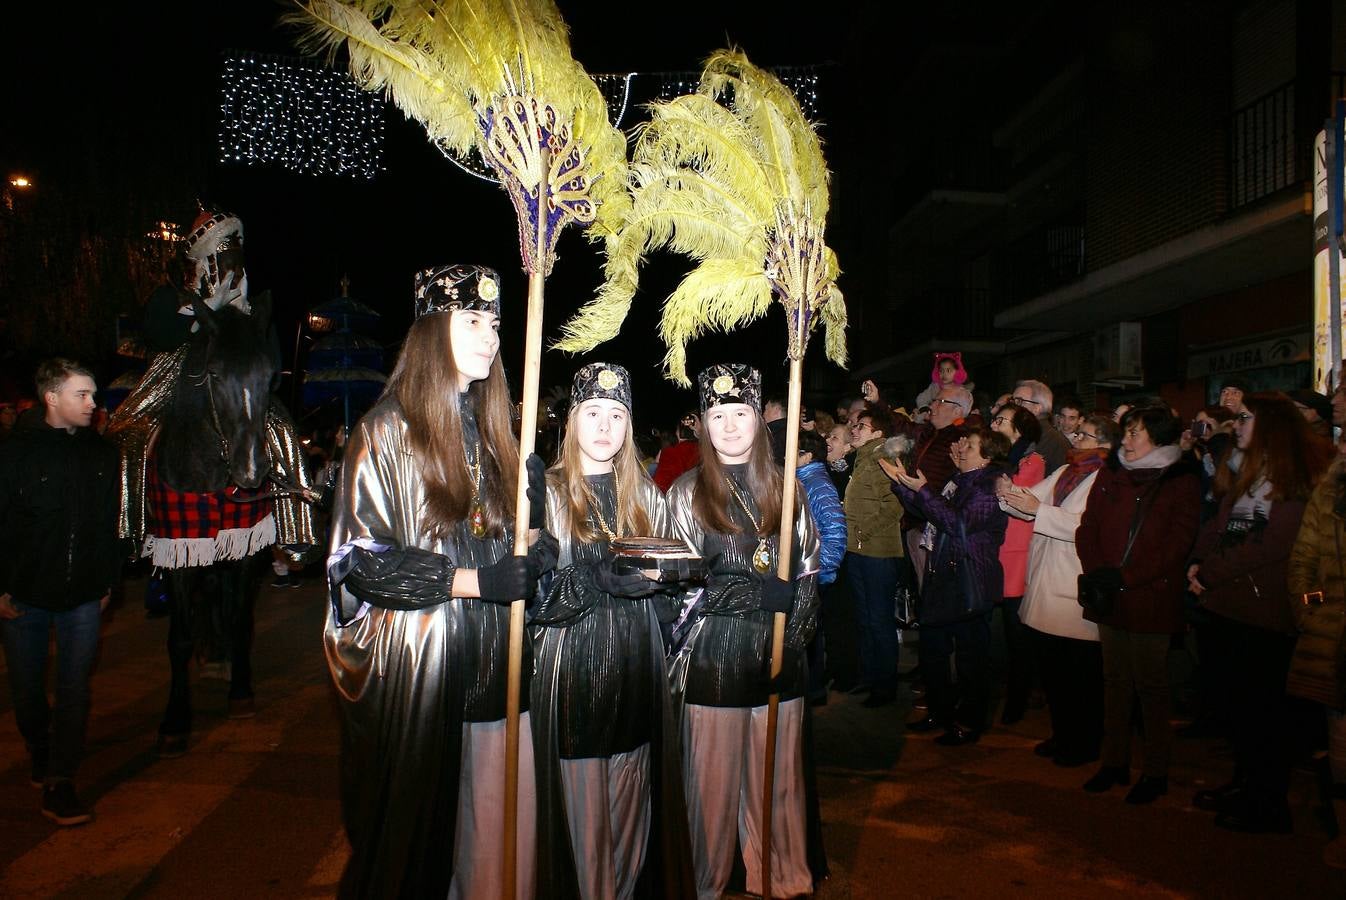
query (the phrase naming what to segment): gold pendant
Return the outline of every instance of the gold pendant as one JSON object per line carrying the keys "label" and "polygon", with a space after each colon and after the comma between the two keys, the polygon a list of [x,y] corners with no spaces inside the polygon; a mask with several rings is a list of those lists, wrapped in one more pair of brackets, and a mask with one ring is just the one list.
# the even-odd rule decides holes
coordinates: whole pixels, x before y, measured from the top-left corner
{"label": "gold pendant", "polygon": [[755,570],[760,573],[766,573],[769,569],[771,564],[771,560],[766,538],[761,538],[757,547],[752,556],[752,563]]}
{"label": "gold pendant", "polygon": [[469,513],[469,521],[470,531],[473,537],[480,539],[486,537],[487,531],[484,516],[484,511],[481,504],[478,500],[474,499],[471,505]]}

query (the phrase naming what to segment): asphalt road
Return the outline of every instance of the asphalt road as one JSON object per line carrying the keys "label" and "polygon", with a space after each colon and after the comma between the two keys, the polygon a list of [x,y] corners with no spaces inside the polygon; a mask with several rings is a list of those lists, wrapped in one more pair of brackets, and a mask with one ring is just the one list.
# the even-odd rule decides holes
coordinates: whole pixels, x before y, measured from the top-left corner
{"label": "asphalt road", "polygon": [[[225,719],[226,684],[209,678],[195,682],[196,730],[186,757],[160,761],[154,753],[155,732],[167,691],[166,619],[145,620],[139,606],[142,583],[130,582],[125,603],[108,617],[96,670],[87,758],[77,782],[98,813],[93,824],[61,830],[39,815],[39,793],[28,784],[28,760],[15,726],[3,669],[0,681],[0,898],[323,898],[332,894],[347,851],[337,809],[337,719],[318,640],[325,599],[319,583],[309,578],[299,590],[263,589],[258,608],[256,650],[257,718],[237,721]],[[855,697],[835,693],[815,717],[825,839],[833,873],[818,898],[1079,897],[1346,898],[1346,874],[1323,867],[1319,854],[1328,837],[1311,768],[1296,769],[1291,797],[1297,833],[1287,836],[1245,836],[1221,831],[1189,803],[1194,790],[1226,781],[1230,766],[1227,752],[1214,739],[1177,742],[1169,795],[1147,808],[1128,807],[1119,791],[1096,797],[1079,790],[1091,768],[1063,770],[1031,754],[1032,745],[1046,736],[1046,711],[1034,710],[1017,726],[993,729],[975,746],[948,749],[902,733],[907,704],[864,710]]]}

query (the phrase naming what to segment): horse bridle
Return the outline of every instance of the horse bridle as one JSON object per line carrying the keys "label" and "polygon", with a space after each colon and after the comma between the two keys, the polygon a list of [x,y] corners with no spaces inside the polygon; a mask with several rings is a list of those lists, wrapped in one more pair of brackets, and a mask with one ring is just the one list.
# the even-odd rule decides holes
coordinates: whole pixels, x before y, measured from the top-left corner
{"label": "horse bridle", "polygon": [[[274,471],[274,466],[268,473],[267,478],[282,488],[245,496],[225,492],[225,497],[230,501],[236,503],[250,503],[279,497],[298,496],[310,503],[318,502],[319,496],[317,492],[280,478]],[[198,384],[203,384],[206,390],[212,425],[220,445],[220,457],[228,472],[232,456],[230,444],[224,431],[218,411],[213,388],[217,374],[211,371],[208,362],[201,376],[192,376]],[[207,353],[208,359],[213,348],[213,336],[208,340]]]}

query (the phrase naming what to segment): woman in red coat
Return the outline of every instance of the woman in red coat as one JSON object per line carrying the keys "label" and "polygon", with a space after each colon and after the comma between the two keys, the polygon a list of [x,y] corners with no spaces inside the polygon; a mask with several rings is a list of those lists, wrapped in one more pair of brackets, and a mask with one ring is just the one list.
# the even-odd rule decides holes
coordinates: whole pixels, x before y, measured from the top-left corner
{"label": "woman in red coat", "polygon": [[[1033,522],[1010,517],[999,555],[1004,575],[1001,613],[1006,652],[1006,695],[1001,717],[1002,724],[1014,724],[1023,718],[1032,682],[1031,652],[1027,643],[1027,635],[1018,616],[1025,591],[1029,546],[1034,530]],[[1044,458],[1035,448],[1042,431],[1038,418],[1021,405],[1007,404],[998,411],[990,422],[992,430],[1006,436],[1012,444],[1009,459],[1009,476],[1014,486],[1029,488],[1041,482],[1046,475]]]}
{"label": "woman in red coat", "polygon": [[1186,563],[1199,527],[1200,483],[1196,468],[1184,461],[1178,444],[1183,428],[1182,422],[1165,407],[1147,406],[1130,409],[1122,418],[1122,450],[1098,475],[1075,536],[1083,573],[1118,589],[1116,604],[1105,615],[1087,608],[1084,617],[1099,624],[1105,683],[1105,713],[1102,767],[1083,787],[1096,794],[1130,782],[1131,714],[1135,697],[1139,695],[1144,727],[1144,760],[1140,779],[1127,795],[1127,803],[1144,804],[1167,792],[1167,773],[1172,740],[1170,725],[1170,690],[1166,662],[1171,636],[1184,629],[1183,600],[1187,584]]}

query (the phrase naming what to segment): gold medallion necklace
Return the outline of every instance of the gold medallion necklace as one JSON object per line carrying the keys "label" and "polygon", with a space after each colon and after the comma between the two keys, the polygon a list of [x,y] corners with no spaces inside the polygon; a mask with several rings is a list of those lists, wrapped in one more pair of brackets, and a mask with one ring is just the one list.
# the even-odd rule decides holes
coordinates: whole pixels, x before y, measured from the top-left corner
{"label": "gold medallion necklace", "polygon": [[465,452],[465,460],[471,480],[472,499],[470,504],[468,521],[471,534],[478,539],[484,538],[487,533],[483,506],[480,499],[480,484],[481,470],[480,445],[478,441],[474,445],[473,459],[468,459]]}
{"label": "gold medallion necklace", "polygon": [[762,533],[762,524],[752,513],[747,503],[740,493],[732,478],[726,475],[726,481],[732,494],[752,523],[759,539],[758,544],[751,557],[752,564],[755,570],[760,573],[766,573],[770,567],[771,561],[767,539]]}
{"label": "gold medallion necklace", "polygon": [[[610,542],[617,540],[620,536],[619,530],[615,530],[610,527],[602,513],[601,506],[601,499],[595,494],[591,494],[591,508],[598,525],[601,530]],[[620,529],[621,502],[621,490],[615,469],[612,471],[615,497],[615,517],[617,529]]]}

